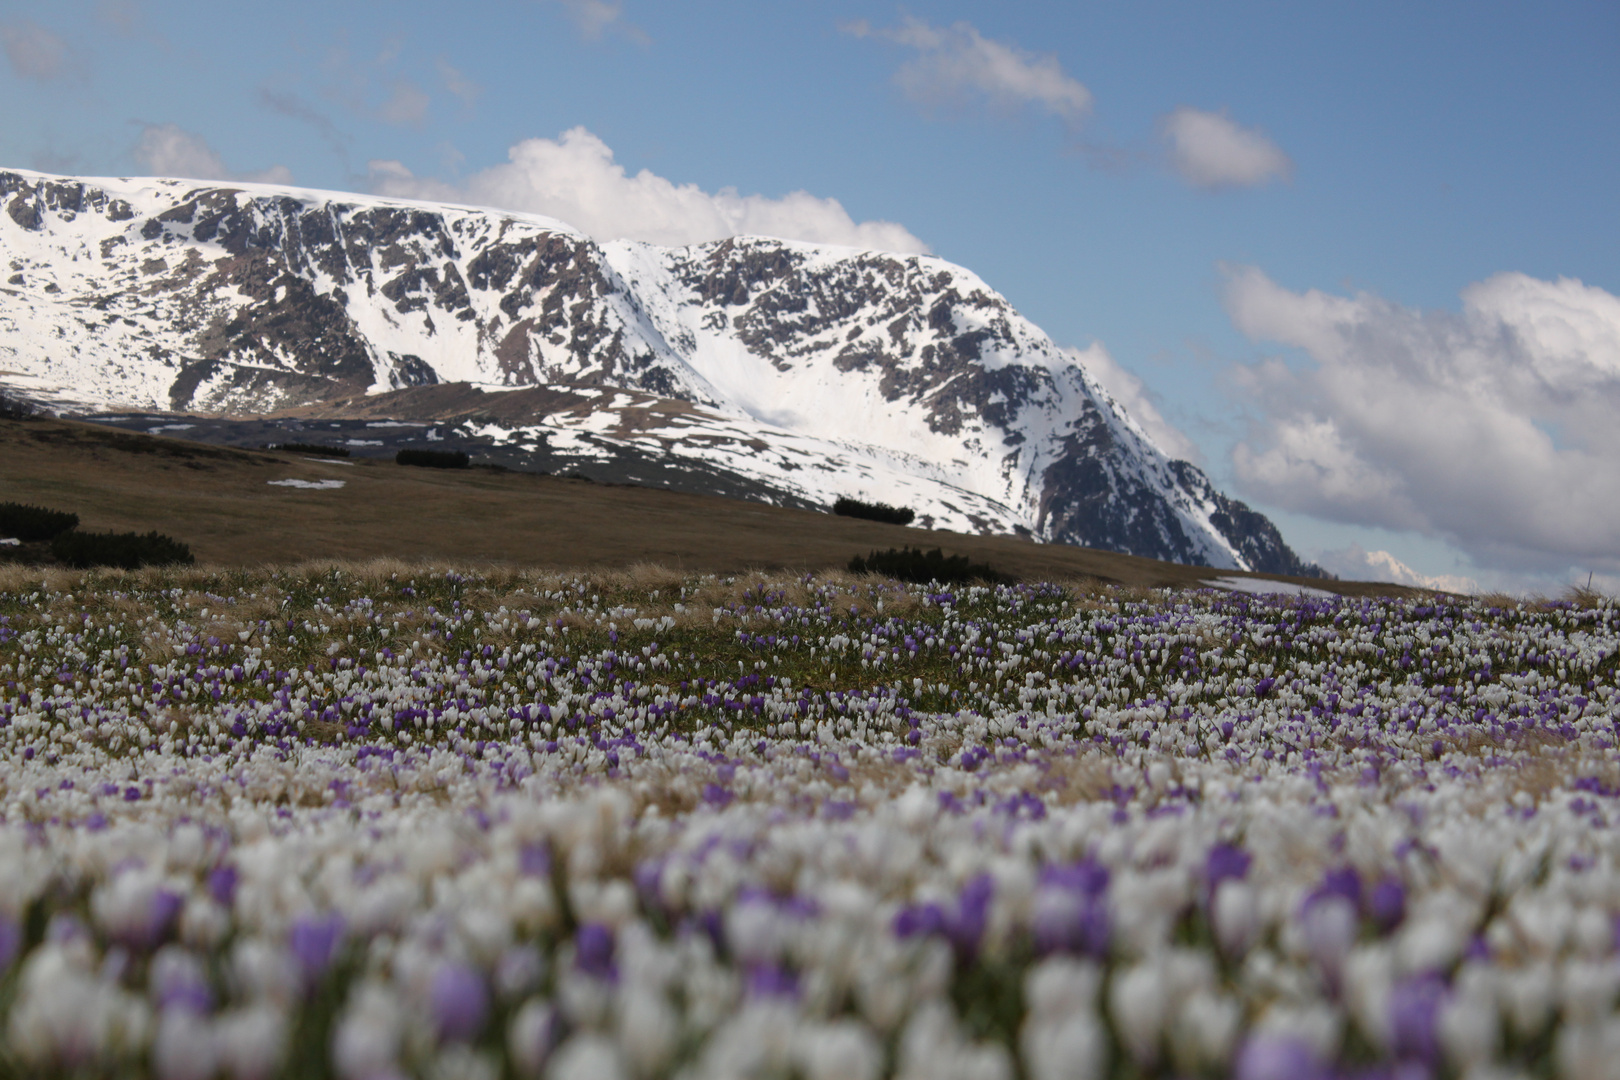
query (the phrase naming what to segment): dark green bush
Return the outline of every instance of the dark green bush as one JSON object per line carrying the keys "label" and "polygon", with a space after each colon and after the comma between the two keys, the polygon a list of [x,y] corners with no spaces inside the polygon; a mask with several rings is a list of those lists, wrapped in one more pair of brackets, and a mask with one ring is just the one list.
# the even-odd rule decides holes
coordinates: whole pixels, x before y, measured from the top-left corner
{"label": "dark green bush", "polygon": [[461,451],[414,449],[401,449],[396,455],[396,464],[424,467],[452,469],[467,469],[470,464],[469,454]]}
{"label": "dark green bush", "polygon": [[348,448],[329,446],[317,444],[292,442],[266,445],[266,449],[331,457],[349,458],[351,452]]}
{"label": "dark green bush", "polygon": [[133,570],[145,565],[192,564],[195,560],[187,545],[155,531],[145,534],[80,532],[75,530],[59,534],[52,543],[51,552],[56,559],[69,566],[82,569],[98,566],[110,566]]}
{"label": "dark green bush", "polygon": [[908,547],[871,553],[865,558],[857,556],[847,566],[855,574],[886,576],[910,583],[925,584],[936,581],[944,584],[965,583],[975,581],[1011,584],[1015,579],[993,569],[986,564],[971,562],[967,557],[959,555],[947,556],[938,548],[926,552]]}
{"label": "dark green bush", "polygon": [[8,502],[0,504],[0,538],[13,538],[28,542],[46,540],[75,527],[80,519],[76,514],[48,509],[43,507]]}
{"label": "dark green bush", "polygon": [[836,501],[833,509],[835,514],[899,525],[908,525],[915,519],[915,513],[911,508],[896,507],[881,503],[868,503],[843,496]]}

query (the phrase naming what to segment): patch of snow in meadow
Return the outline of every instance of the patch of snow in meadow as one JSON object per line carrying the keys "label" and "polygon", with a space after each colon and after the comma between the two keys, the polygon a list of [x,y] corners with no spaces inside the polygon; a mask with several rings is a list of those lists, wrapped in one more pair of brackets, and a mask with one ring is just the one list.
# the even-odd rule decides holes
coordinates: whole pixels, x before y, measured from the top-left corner
{"label": "patch of snow in meadow", "polygon": [[1228,590],[1260,595],[1272,594],[1329,597],[1334,596],[1332,592],[1300,585],[1294,583],[1253,578],[1229,577],[1224,576],[1202,583],[1209,586]]}
{"label": "patch of snow in meadow", "polygon": [[290,478],[282,480],[266,482],[271,486],[279,486],[310,490],[332,490],[339,489],[345,486],[345,481],[334,479],[311,481]]}

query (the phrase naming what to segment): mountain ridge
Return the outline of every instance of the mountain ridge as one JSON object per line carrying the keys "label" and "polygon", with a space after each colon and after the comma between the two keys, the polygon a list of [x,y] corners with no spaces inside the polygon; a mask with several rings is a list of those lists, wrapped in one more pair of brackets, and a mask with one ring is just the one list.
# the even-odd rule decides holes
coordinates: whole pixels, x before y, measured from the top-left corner
{"label": "mountain ridge", "polygon": [[1294,574],[1311,571],[1263,516],[1218,491],[1197,467],[1167,456],[1086,370],[972,272],[939,259],[750,237],[674,249],[621,240],[598,243],[562,223],[535,215],[262,185],[60,177],[0,170],[0,256],[7,260],[0,313],[0,384],[68,411],[157,410],[244,417],[313,410],[338,400],[463,382],[488,394],[539,388],[586,398],[588,407],[464,418],[458,429],[508,446],[539,446],[580,456],[626,451],[748,476],[765,494],[825,506],[840,494],[912,506],[926,524],[969,531],[1011,533],[1206,566]]}

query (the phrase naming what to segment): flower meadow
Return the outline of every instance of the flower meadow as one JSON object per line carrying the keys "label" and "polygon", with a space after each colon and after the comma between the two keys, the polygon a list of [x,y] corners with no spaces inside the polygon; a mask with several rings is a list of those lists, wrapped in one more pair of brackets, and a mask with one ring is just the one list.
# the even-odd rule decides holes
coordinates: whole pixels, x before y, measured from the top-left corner
{"label": "flower meadow", "polygon": [[4,571],[0,591],[0,1073],[13,1076],[149,1076],[172,1080],[735,1077],[965,1080],[1233,1076],[1243,1079],[1620,1076],[1619,606],[1596,596],[1553,602],[1258,595],[1045,585],[932,588],[843,575],[690,577],[649,568],[580,575],[372,564],[254,570]]}

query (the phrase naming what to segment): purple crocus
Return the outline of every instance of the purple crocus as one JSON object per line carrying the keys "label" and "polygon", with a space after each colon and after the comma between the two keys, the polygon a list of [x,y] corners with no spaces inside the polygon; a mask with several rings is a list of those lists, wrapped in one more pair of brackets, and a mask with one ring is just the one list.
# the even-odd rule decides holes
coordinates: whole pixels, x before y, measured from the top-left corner
{"label": "purple crocus", "polygon": [[662,875],[666,859],[649,859],[638,863],[632,875],[637,893],[644,907],[656,911],[662,911],[664,906],[661,889]]}
{"label": "purple crocus", "polygon": [[219,904],[229,907],[233,902],[239,878],[238,870],[233,865],[225,864],[214,867],[208,874],[207,885],[210,896]]}
{"label": "purple crocus", "polygon": [[1252,863],[1252,855],[1235,845],[1220,843],[1211,848],[1206,860],[1205,869],[1206,902],[1212,899],[1220,884],[1226,880],[1244,880]]}
{"label": "purple crocus", "polygon": [[597,977],[611,979],[617,975],[613,962],[614,954],[614,939],[612,930],[603,924],[589,923],[580,927],[575,937],[576,953],[576,964],[580,970]]}
{"label": "purple crocus", "polygon": [[1306,903],[1309,904],[1335,896],[1340,896],[1347,900],[1354,909],[1360,910],[1363,902],[1363,887],[1360,875],[1354,867],[1344,866],[1327,871],[1324,875],[1320,884],[1307,899]]}
{"label": "purple crocus", "polygon": [[1397,1057],[1403,1060],[1432,1063],[1437,1059],[1439,1051],[1436,1024],[1440,1005],[1448,989],[1438,975],[1426,974],[1401,981],[1392,989],[1389,1000],[1389,1010],[1391,1029],[1391,1047]]}
{"label": "purple crocus", "polygon": [[893,929],[896,936],[902,938],[926,936],[943,933],[946,925],[946,915],[944,910],[939,904],[930,902],[924,904],[906,907],[899,912],[895,919]]}
{"label": "purple crocus", "polygon": [[142,908],[129,920],[115,930],[112,937],[135,950],[153,949],[168,937],[184,905],[184,900],[180,895],[164,887],[158,887],[149,894]]}
{"label": "purple crocus", "polygon": [[551,873],[551,861],[549,848],[544,843],[527,843],[522,846],[518,855],[518,866],[520,874],[548,879]]}
{"label": "purple crocus", "polygon": [[948,919],[945,930],[959,956],[969,960],[976,954],[988,921],[988,913],[994,890],[994,878],[988,874],[980,874],[968,882],[959,897],[954,916]]}
{"label": "purple crocus", "polygon": [[1398,880],[1391,878],[1386,878],[1379,881],[1370,892],[1368,899],[1369,914],[1381,933],[1387,933],[1397,927],[1405,919],[1406,909],[1404,888]]}
{"label": "purple crocus", "polygon": [[312,985],[320,979],[336,958],[344,928],[342,917],[334,913],[320,916],[300,916],[294,923],[289,933],[289,946],[307,985]]}
{"label": "purple crocus", "polygon": [[1259,1035],[1250,1037],[1241,1048],[1235,1060],[1233,1072],[1235,1080],[1321,1080],[1327,1074],[1308,1044],[1296,1038],[1277,1036]]}
{"label": "purple crocus", "polygon": [[170,947],[160,951],[153,960],[150,977],[152,995],[164,1010],[181,1010],[203,1015],[211,1011],[214,1004],[214,997],[201,964],[194,956]]}
{"label": "purple crocus", "polygon": [[750,966],[747,973],[746,989],[749,996],[755,998],[796,998],[798,993],[798,979],[795,973],[774,963],[761,963]]}
{"label": "purple crocus", "polygon": [[1090,859],[1074,865],[1048,867],[1042,873],[1034,901],[1032,933],[1037,951],[1043,954],[1059,951],[1082,952],[1098,957],[1106,956],[1109,941],[1110,921],[1106,898],[1109,875],[1107,867]]}
{"label": "purple crocus", "polygon": [[484,979],[478,972],[460,963],[450,962],[441,966],[434,976],[430,990],[430,1005],[440,1040],[471,1043],[482,1031],[489,1015],[489,993]]}
{"label": "purple crocus", "polygon": [[21,925],[9,915],[0,911],[0,975],[9,970],[20,951],[23,938]]}

